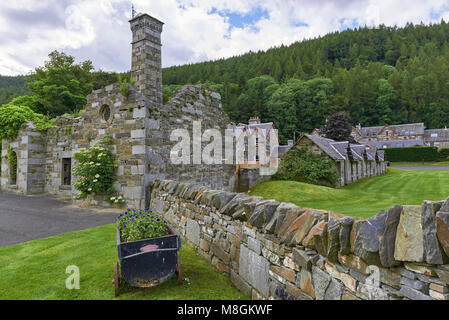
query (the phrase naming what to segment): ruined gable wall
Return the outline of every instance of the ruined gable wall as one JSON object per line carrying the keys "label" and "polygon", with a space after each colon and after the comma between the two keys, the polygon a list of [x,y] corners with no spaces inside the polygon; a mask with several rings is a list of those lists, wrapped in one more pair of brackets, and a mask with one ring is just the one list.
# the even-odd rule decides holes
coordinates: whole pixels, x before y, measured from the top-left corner
{"label": "ruined gable wall", "polygon": [[[141,207],[144,200],[144,178],[146,165],[145,148],[145,129],[148,112],[147,106],[148,102],[146,98],[136,91],[134,87],[129,87],[130,93],[126,98],[120,93],[119,84],[113,84],[102,89],[96,90],[88,96],[86,110],[78,121],[73,123],[72,144],[72,151],[76,152],[83,148],[87,149],[109,136],[112,138],[112,151],[117,164],[116,174],[117,180],[114,185],[115,190],[123,196],[129,206],[137,208]],[[91,198],[91,203],[95,205],[109,205],[100,197]],[[103,114],[105,106],[109,107],[110,116],[107,122],[104,118]]]}
{"label": "ruined gable wall", "polygon": [[[181,88],[169,102],[159,109],[150,107],[147,125],[147,138],[146,142],[148,166],[147,185],[156,179],[174,179],[194,183],[199,183],[213,188],[233,190],[235,186],[235,165],[217,164],[208,165],[204,164],[193,164],[193,132],[193,120],[200,120],[203,134],[206,129],[218,129],[222,136],[222,158],[225,159],[225,151],[224,140],[225,130],[231,122],[222,108],[220,95],[216,92],[204,85],[198,85],[192,86],[188,85]],[[174,165],[170,159],[170,153],[173,147],[177,142],[170,141],[170,133],[176,129],[187,129],[190,136],[191,152],[191,165],[182,164]],[[210,142],[202,142],[203,149]]]}

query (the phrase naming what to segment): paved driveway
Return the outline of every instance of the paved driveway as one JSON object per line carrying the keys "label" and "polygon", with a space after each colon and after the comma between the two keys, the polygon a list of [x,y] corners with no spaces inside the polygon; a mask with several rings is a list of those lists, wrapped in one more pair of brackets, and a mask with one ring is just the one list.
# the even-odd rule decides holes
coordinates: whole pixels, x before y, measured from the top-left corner
{"label": "paved driveway", "polygon": [[31,197],[1,193],[0,191],[0,247],[55,235],[71,231],[75,231],[85,229],[96,226],[113,223],[118,214],[116,209],[107,211],[103,210],[83,209],[74,206],[68,203],[61,202],[50,198],[40,197]]}
{"label": "paved driveway", "polygon": [[388,168],[390,168],[410,170],[449,170],[449,166],[442,166],[434,165],[436,166],[428,165],[420,165],[416,166],[392,166]]}

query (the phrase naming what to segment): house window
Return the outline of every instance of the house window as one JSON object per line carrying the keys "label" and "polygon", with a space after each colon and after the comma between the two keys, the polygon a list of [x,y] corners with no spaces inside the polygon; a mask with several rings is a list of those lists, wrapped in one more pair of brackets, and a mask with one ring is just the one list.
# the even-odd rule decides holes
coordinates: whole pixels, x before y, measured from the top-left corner
{"label": "house window", "polygon": [[17,183],[17,156],[16,152],[11,150],[8,150],[8,159],[10,168],[10,185],[16,185]]}
{"label": "house window", "polygon": [[71,164],[71,158],[63,158],[62,161],[62,185],[69,186],[71,185],[71,173],[72,169]]}

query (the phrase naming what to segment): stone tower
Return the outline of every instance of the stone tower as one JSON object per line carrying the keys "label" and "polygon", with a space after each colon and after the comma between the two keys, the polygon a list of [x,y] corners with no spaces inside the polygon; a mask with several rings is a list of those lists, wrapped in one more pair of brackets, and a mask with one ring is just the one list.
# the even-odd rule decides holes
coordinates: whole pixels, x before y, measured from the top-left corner
{"label": "stone tower", "polygon": [[132,32],[132,63],[131,70],[133,83],[139,90],[143,94],[149,99],[156,108],[162,106],[162,77],[161,54],[161,35],[164,23],[146,14],[138,14],[129,21]]}

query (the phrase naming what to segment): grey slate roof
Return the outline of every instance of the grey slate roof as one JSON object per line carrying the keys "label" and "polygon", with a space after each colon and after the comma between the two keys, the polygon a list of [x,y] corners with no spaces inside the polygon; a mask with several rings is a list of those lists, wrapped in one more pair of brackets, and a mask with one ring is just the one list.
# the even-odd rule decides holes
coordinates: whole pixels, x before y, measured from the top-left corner
{"label": "grey slate roof", "polygon": [[424,139],[427,141],[432,142],[445,141],[449,141],[449,129],[426,129],[424,135]]}
{"label": "grey slate roof", "polygon": [[341,154],[333,145],[332,147],[332,143],[335,142],[334,140],[320,137],[319,136],[306,134],[305,136],[315,143],[318,147],[330,157],[335,160],[344,160],[346,159],[345,154]]}
{"label": "grey slate roof", "polygon": [[377,155],[379,159],[379,161],[384,161],[385,159],[385,151],[383,150],[377,150]]}
{"label": "grey slate roof", "polygon": [[278,146],[278,157],[281,158],[286,152],[292,148],[292,146],[286,145],[281,145],[283,146]]}
{"label": "grey slate roof", "polygon": [[[406,136],[409,135],[423,135],[425,130],[424,123],[411,123],[413,124],[390,125],[388,126],[395,130],[398,135]],[[384,126],[375,126],[371,127],[367,127],[357,128],[357,129],[362,135],[362,137],[376,137],[377,135]]]}
{"label": "grey slate roof", "polygon": [[251,124],[246,124],[240,123],[236,126],[239,128],[246,128],[246,129],[251,131],[251,132],[255,129],[263,129],[267,131],[273,127],[273,122],[267,122],[269,123]]}
{"label": "grey slate roof", "polygon": [[366,146],[364,145],[360,145],[350,144],[350,149],[352,154],[353,160],[358,161],[363,161],[364,159],[363,154],[366,148]]}
{"label": "grey slate roof", "polygon": [[370,161],[376,161],[376,155],[380,161],[384,161],[384,156],[385,152],[382,150],[378,150],[369,146],[365,144],[351,144],[347,141],[339,142],[329,139],[321,137],[314,135],[308,135],[304,135],[309,139],[331,158],[335,160],[346,160],[349,151],[351,152],[353,160],[358,161],[362,161],[365,159],[364,156],[366,153],[366,159]]}
{"label": "grey slate roof", "polygon": [[376,149],[371,149],[367,148],[366,151],[367,156],[367,160],[375,161],[376,151]]}
{"label": "grey slate roof", "polygon": [[331,142],[331,146],[340,154],[344,156],[345,160],[346,158],[347,150],[349,143],[350,142],[344,141],[340,142]]}
{"label": "grey slate roof", "polygon": [[377,148],[382,148],[387,147],[385,148],[400,147],[424,146],[424,141],[422,140],[391,140],[387,141],[367,141],[363,143]]}

